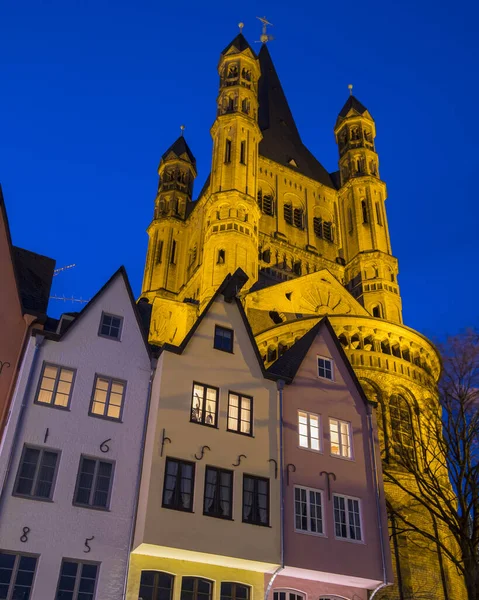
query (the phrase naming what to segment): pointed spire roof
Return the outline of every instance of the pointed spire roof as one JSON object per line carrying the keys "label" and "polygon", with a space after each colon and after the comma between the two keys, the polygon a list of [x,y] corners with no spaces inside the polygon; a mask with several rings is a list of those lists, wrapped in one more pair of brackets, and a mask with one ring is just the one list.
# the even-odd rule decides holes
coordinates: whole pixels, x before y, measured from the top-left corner
{"label": "pointed spire roof", "polygon": [[303,144],[266,44],[263,44],[259,54],[261,73],[258,92],[259,106],[259,124],[264,139],[260,142],[259,151],[261,155],[285,166],[295,168],[301,173],[329,187],[335,188],[327,171]]}
{"label": "pointed spire roof", "polygon": [[253,56],[256,57],[256,55],[254,51],[242,33],[239,33],[224,49],[221,53],[221,55],[225,55],[233,46],[238,52],[242,52],[248,49],[252,52]]}
{"label": "pointed spire roof", "polygon": [[348,99],[339,113],[338,118],[345,118],[352,109],[361,115],[366,113],[370,116],[369,112],[359,100],[355,96],[351,95],[348,98]]}
{"label": "pointed spire roof", "polygon": [[162,156],[162,160],[166,160],[167,156],[171,153],[173,153],[179,158],[184,154],[186,154],[193,165],[196,166],[196,160],[187,143],[183,135],[181,135],[165,152]]}

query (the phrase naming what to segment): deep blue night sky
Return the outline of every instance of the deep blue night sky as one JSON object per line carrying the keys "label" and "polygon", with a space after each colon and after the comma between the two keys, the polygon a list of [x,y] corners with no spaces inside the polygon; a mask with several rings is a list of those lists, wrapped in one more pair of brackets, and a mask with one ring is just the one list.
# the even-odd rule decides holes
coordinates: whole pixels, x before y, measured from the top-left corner
{"label": "deep blue night sky", "polygon": [[[90,298],[120,264],[125,264],[136,295],[140,290],[147,240],[145,230],[151,219],[157,182],[156,170],[161,154],[178,137],[180,124],[186,123],[186,138],[198,161],[197,194],[208,174],[211,158],[210,127],[214,119],[218,78],[216,68],[221,49],[238,33],[237,22],[245,21],[244,33],[251,44],[260,37],[260,24],[255,17],[261,13],[274,23],[270,50],[304,142],[330,172],[338,168],[333,125],[353,82],[355,95],[371,112],[377,124],[381,176],[388,185],[387,209],[394,254],[398,257],[405,323],[435,339],[479,323],[478,233],[479,219],[477,128],[474,118],[479,90],[479,64],[478,5],[471,0],[455,2],[414,0],[392,3],[376,0],[332,2],[271,0],[234,2],[168,2],[148,0],[49,0],[6,0],[0,4],[0,173],[14,244],[56,258],[58,267],[76,262],[77,267],[54,278],[54,294]],[[52,300],[49,311],[54,316],[81,306]]]}

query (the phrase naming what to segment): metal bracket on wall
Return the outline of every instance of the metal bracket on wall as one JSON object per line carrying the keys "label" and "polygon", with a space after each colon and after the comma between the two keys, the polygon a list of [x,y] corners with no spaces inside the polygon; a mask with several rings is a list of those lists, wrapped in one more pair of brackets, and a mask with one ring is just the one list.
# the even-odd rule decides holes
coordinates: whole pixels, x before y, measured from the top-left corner
{"label": "metal bracket on wall", "polygon": [[49,436],[49,428],[47,428],[45,432],[44,439],[44,443],[46,443]]}
{"label": "metal bracket on wall", "polygon": [[240,454],[238,457],[238,461],[237,463],[233,463],[232,466],[236,467],[240,465],[242,457],[243,458],[247,458],[247,456],[243,454]]}
{"label": "metal bracket on wall", "polygon": [[330,477],[331,476],[332,476],[334,481],[336,481],[336,475],[332,472],[321,471],[320,474],[321,477],[323,474],[326,475],[327,479],[328,499],[330,502],[331,498]]}
{"label": "metal bracket on wall", "polygon": [[278,469],[278,465],[276,459],[271,459],[273,458],[269,459],[268,460],[269,463],[273,462],[274,463],[275,473],[275,480],[277,479]]}
{"label": "metal bracket on wall", "polygon": [[287,484],[289,487],[290,480],[289,475],[290,477],[290,472],[296,472],[296,467],[294,464],[290,463],[286,465],[287,474],[286,472],[287,478]]}
{"label": "metal bracket on wall", "polygon": [[166,430],[167,429],[163,428],[162,435],[161,448],[160,453],[160,457],[162,457],[165,443],[171,443],[171,439],[170,438],[166,436]]}
{"label": "metal bracket on wall", "polygon": [[94,536],[89,537],[91,538],[86,538],[84,544],[87,549],[82,552],[87,553],[91,552],[91,548],[89,544],[89,542],[93,540],[96,537]]}
{"label": "metal bracket on wall", "polygon": [[201,460],[203,458],[205,450],[207,450],[211,451],[210,447],[206,445],[205,445],[201,447],[201,452],[200,456],[194,455],[197,460]]}
{"label": "metal bracket on wall", "polygon": [[4,367],[10,368],[11,366],[10,362],[6,361],[0,361],[0,376],[2,372]]}

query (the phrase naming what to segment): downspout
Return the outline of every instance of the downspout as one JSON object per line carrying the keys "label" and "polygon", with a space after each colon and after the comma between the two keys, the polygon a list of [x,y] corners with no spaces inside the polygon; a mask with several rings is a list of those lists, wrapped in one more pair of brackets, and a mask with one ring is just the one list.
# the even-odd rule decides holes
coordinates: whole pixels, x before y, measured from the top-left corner
{"label": "downspout", "polygon": [[136,481],[136,490],[132,520],[130,528],[127,551],[126,567],[123,588],[122,599],[126,600],[127,586],[129,573],[131,549],[132,549],[138,510],[141,478],[144,460],[144,453],[150,409],[151,402],[152,386],[154,376],[157,364],[157,358],[151,358],[151,368],[148,386],[146,407],[142,435],[140,454],[140,459],[138,467],[138,471]]}
{"label": "downspout", "polygon": [[274,572],[265,591],[264,600],[268,600],[268,597],[274,582],[277,576],[284,568],[284,486],[284,470],[283,447],[283,391],[285,383],[284,380],[277,380],[277,387],[279,394],[279,462],[280,484],[280,565]]}
{"label": "downspout", "polygon": [[5,474],[0,492],[0,517],[3,506],[3,502],[5,497],[5,492],[7,487],[15,453],[17,444],[19,440],[28,401],[35,371],[39,350],[44,340],[44,336],[40,334],[35,337],[35,344],[33,356],[23,397],[18,417],[13,436],[7,463]]}
{"label": "downspout", "polygon": [[374,589],[369,599],[372,600],[377,593],[382,589],[391,585],[391,584],[387,582],[387,574],[385,550],[383,533],[382,518],[380,504],[380,494],[377,467],[376,446],[374,436],[372,413],[372,409],[371,405],[368,405],[368,422],[370,446],[371,455],[373,470],[373,478],[375,490],[379,537],[382,562],[383,582],[378,587]]}

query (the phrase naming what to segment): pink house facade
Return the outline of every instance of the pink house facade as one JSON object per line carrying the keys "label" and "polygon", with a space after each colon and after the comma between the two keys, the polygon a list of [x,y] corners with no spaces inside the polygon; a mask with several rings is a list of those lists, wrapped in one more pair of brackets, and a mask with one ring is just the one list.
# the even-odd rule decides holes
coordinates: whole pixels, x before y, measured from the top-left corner
{"label": "pink house facade", "polygon": [[284,560],[275,577],[265,576],[265,586],[270,585],[270,597],[274,600],[366,600],[371,592],[392,582],[392,571],[387,532],[387,521],[376,430],[372,408],[368,402],[327,319],[323,319],[271,366],[270,371],[283,376],[286,382],[283,393],[284,487]]}

